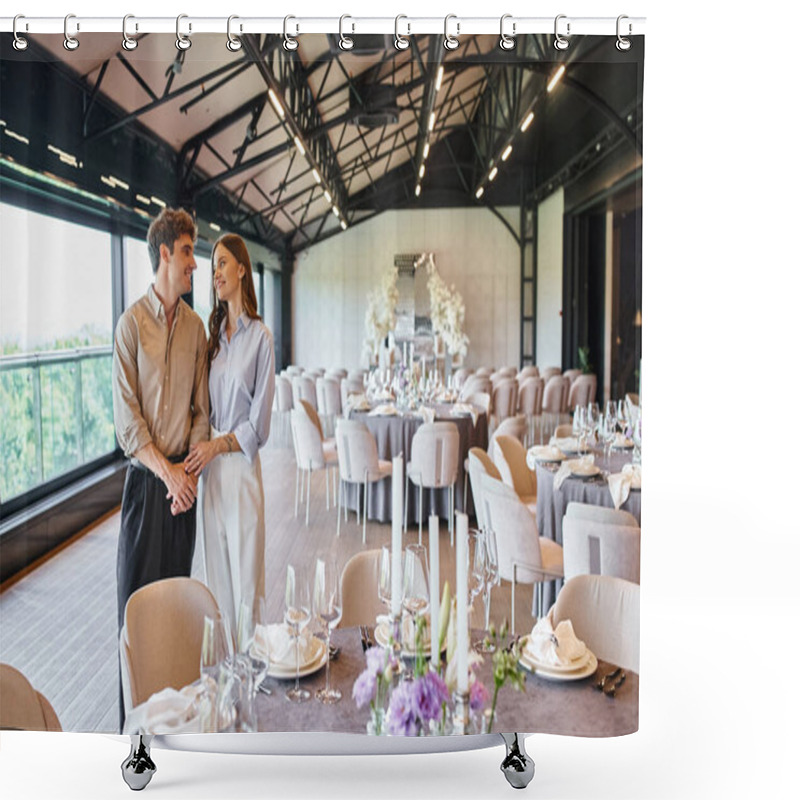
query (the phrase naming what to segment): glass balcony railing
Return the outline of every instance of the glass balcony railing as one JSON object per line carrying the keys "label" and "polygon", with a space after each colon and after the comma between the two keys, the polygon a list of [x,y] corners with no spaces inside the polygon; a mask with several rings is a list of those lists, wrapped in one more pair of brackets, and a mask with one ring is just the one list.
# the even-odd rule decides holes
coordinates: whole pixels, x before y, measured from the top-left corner
{"label": "glass balcony railing", "polygon": [[5,502],[115,450],[116,446],[113,418],[112,391],[112,346],[100,346],[0,357],[0,452],[3,458],[0,473],[0,501]]}

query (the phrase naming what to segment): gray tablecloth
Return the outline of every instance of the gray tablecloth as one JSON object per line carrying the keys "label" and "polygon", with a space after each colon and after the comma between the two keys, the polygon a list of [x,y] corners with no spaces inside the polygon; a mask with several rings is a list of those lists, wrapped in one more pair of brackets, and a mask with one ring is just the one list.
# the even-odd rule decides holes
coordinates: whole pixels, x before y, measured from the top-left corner
{"label": "gray tablecloth", "polygon": [[[569,502],[580,502],[613,508],[614,504],[605,478],[601,476],[589,480],[571,477],[566,479],[559,490],[555,490],[554,477],[559,468],[559,464],[544,464],[536,462],[537,490],[537,521],[539,534],[562,544],[562,520]],[[612,451],[609,459],[605,458],[601,449],[594,449],[595,463],[604,472],[619,473],[624,465],[631,462],[632,451]],[[626,502],[621,506],[622,510],[629,511],[641,524],[641,491],[632,490]]]}
{"label": "gray tablecloth", "polygon": [[[596,677],[573,682],[553,682],[528,673],[524,693],[517,692],[509,684],[500,690],[493,732],[536,732],[595,737],[624,735],[638,730],[638,675],[629,671],[615,698],[608,697],[594,688]],[[343,693],[342,701],[332,706],[326,706],[314,699],[302,704],[288,703],[284,693],[294,682],[266,679],[273,692],[271,696],[257,695],[258,731],[328,731],[365,733],[369,715],[368,705],[359,710],[352,699],[352,686],[366,664],[358,629],[350,628],[332,632],[332,643],[340,648],[340,655],[331,664],[331,683]],[[478,668],[478,677],[491,693],[493,689],[491,658],[487,657]],[[325,670],[301,680],[301,684],[313,692],[325,685]],[[597,675],[607,674],[614,666],[600,661]]]}
{"label": "gray tablecloth", "polygon": [[[376,439],[379,458],[389,460],[403,452],[405,465],[410,460],[411,442],[416,431],[424,423],[421,418],[413,414],[393,416],[369,416],[368,412],[352,411],[350,417],[364,422]],[[473,424],[472,417],[450,417],[449,406],[436,405],[436,421],[449,421],[455,423],[459,430],[460,446],[458,474],[455,490],[455,509],[464,510],[464,464],[470,448],[475,446],[486,449],[488,445],[488,421],[485,413],[479,414],[477,424]],[[369,486],[370,507],[369,519],[390,523],[392,510],[391,479],[387,478]],[[434,512],[442,519],[447,519],[449,494],[448,489],[432,490],[423,491],[422,515],[424,521]],[[409,483],[408,512],[409,525],[418,521],[419,489]],[[347,508],[357,509],[357,486],[347,484],[342,495]],[[472,496],[470,492],[468,513],[472,512]],[[361,504],[363,508],[363,488],[361,488]]]}

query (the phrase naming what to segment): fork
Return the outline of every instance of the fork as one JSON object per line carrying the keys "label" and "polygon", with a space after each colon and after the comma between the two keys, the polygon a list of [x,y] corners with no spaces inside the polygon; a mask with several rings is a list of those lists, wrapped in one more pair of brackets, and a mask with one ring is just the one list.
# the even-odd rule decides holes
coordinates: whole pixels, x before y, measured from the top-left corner
{"label": "fork", "polygon": [[608,696],[614,698],[617,690],[624,682],[626,678],[626,673],[622,672],[619,678],[613,684],[610,688],[606,690],[604,688],[604,693]]}
{"label": "fork", "polygon": [[621,671],[622,668],[618,667],[613,670],[601,678],[596,682],[595,687],[598,690],[603,691],[606,685],[609,681],[613,682]]}

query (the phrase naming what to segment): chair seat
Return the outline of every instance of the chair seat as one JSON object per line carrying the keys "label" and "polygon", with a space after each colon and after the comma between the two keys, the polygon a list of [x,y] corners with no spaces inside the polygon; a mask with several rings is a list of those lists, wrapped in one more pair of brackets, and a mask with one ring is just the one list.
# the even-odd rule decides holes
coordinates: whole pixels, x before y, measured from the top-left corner
{"label": "chair seat", "polygon": [[388,476],[392,475],[393,470],[391,461],[379,459],[377,472],[373,470],[369,473],[368,480],[375,481],[380,480]]}
{"label": "chair seat", "polygon": [[542,561],[542,567],[549,572],[561,573],[563,576],[563,548],[554,541],[545,537],[541,537],[539,541]]}
{"label": "chair seat", "polygon": [[537,501],[537,497],[534,493],[534,495],[520,495],[519,498],[520,500],[535,517],[536,515]]}
{"label": "chair seat", "polygon": [[329,453],[337,454],[336,440],[333,438],[322,439],[322,448],[323,452],[327,462]]}
{"label": "chair seat", "polygon": [[[409,463],[407,470],[407,477],[416,487],[422,487],[420,470],[415,468],[413,464]],[[450,485],[436,486],[426,486],[422,488],[446,488]]]}

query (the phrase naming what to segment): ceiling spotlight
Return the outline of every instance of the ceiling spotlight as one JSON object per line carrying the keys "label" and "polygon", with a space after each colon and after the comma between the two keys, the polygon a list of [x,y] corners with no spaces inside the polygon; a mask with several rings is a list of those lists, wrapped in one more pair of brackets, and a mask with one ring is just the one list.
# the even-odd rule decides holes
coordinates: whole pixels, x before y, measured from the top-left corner
{"label": "ceiling spotlight", "polygon": [[331,204],[332,200],[330,192],[326,189],[325,191],[324,189],[324,196],[327,202]]}
{"label": "ceiling spotlight", "polygon": [[534,113],[532,110],[527,116],[523,122],[520,128],[521,132],[525,132],[528,128],[532,122],[534,118]]}
{"label": "ceiling spotlight", "polygon": [[285,119],[285,113],[281,103],[277,96],[272,89],[269,89],[268,92],[269,99],[275,110],[277,112],[281,119]]}
{"label": "ceiling spotlight", "polygon": [[441,64],[438,69],[435,87],[435,89],[437,92],[440,90],[442,82],[444,69]]}
{"label": "ceiling spotlight", "polygon": [[548,93],[552,91],[563,75],[566,67],[562,64],[548,84],[547,89]]}
{"label": "ceiling spotlight", "polygon": [[321,178],[317,170],[316,169],[312,169],[312,173],[315,180],[317,184],[321,183]]}
{"label": "ceiling spotlight", "polygon": [[294,136],[293,140],[296,147],[301,156],[305,156],[305,149],[302,142],[298,136]]}
{"label": "ceiling spotlight", "polygon": [[417,184],[415,190],[415,194],[418,198],[420,196],[421,190],[421,185],[419,184]]}
{"label": "ceiling spotlight", "polygon": [[484,193],[484,189],[481,185],[481,187],[479,187],[475,194],[476,199],[480,199],[483,195]]}
{"label": "ceiling spotlight", "polygon": [[430,146],[428,142],[426,142],[424,146],[423,153],[423,159],[426,159],[429,153]]}
{"label": "ceiling spotlight", "polygon": [[502,161],[506,161],[510,155],[512,151],[512,145],[509,144],[502,154],[501,159]]}
{"label": "ceiling spotlight", "polygon": [[419,176],[420,180],[424,177],[425,171],[425,165],[423,162],[420,167],[419,172]]}
{"label": "ceiling spotlight", "polygon": [[347,223],[343,220],[340,221],[340,226],[343,231],[347,229]]}
{"label": "ceiling spotlight", "polygon": [[493,167],[488,176],[488,181],[493,181],[497,174],[498,170],[497,166]]}
{"label": "ceiling spotlight", "polygon": [[340,213],[338,207],[334,205],[332,208],[332,210],[335,216],[338,217]]}
{"label": "ceiling spotlight", "polygon": [[435,122],[435,112],[431,112],[429,119],[428,131],[432,131],[433,130]]}

